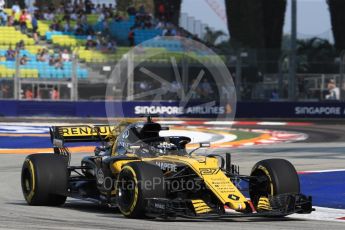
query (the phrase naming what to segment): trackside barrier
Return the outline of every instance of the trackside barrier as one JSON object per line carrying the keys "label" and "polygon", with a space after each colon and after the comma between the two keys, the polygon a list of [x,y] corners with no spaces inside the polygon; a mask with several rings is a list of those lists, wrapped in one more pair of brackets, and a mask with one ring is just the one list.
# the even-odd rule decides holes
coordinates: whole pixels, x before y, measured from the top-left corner
{"label": "trackside barrier", "polygon": [[[180,108],[177,102],[163,102],[155,104],[151,102],[125,102],[83,101],[76,102],[64,101],[55,102],[47,101],[27,101],[5,100],[0,100],[0,116],[22,116],[27,117],[34,116],[75,117],[107,117],[106,107],[106,103],[112,103],[115,112],[114,116],[122,117],[136,117],[145,114],[161,114],[162,116],[179,117],[191,117],[210,118],[221,117],[233,112],[235,110],[220,106],[216,106],[205,108],[198,106],[203,103],[194,103],[188,106],[187,109]],[[337,102],[325,102],[321,103],[317,102],[238,102],[236,112],[236,118],[320,118],[345,118],[345,103]]]}

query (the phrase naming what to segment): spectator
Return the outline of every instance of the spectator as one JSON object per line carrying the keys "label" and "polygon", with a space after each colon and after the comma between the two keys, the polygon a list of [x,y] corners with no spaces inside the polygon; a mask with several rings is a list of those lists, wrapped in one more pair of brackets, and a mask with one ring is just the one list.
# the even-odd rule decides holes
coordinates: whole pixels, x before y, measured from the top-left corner
{"label": "spectator", "polygon": [[131,5],[127,8],[127,12],[129,16],[135,16],[136,14],[137,13],[135,8],[133,4]]}
{"label": "spectator", "polygon": [[89,35],[87,38],[86,45],[85,43],[86,49],[89,49],[95,47],[96,45],[92,38],[93,37]]}
{"label": "spectator", "polygon": [[49,60],[49,64],[50,66],[54,66],[55,64],[55,59],[53,53],[51,56],[50,54]]}
{"label": "spectator", "polygon": [[92,26],[90,25],[86,25],[86,29],[87,27],[86,31],[86,35],[91,36],[95,34],[95,32]]}
{"label": "spectator", "polygon": [[32,100],[33,98],[33,93],[31,89],[29,88],[28,87],[25,91],[25,99]]}
{"label": "spectator", "polygon": [[83,35],[84,33],[83,27],[81,23],[77,23],[75,27],[75,32],[74,30],[75,35]]}
{"label": "spectator", "polygon": [[38,44],[39,40],[37,31],[38,29],[38,21],[36,15],[34,14],[31,21],[33,35],[34,41],[35,39],[35,44]]}
{"label": "spectator", "polygon": [[144,28],[149,29],[152,27],[151,17],[149,16],[147,16],[144,23]]}
{"label": "spectator", "polygon": [[20,40],[16,45],[16,50],[24,50],[25,48],[25,44],[23,40]]}
{"label": "spectator", "polygon": [[121,22],[123,19],[121,15],[117,14],[115,14],[114,18],[116,22]]}
{"label": "spectator", "polygon": [[91,14],[92,10],[93,6],[92,8],[92,2],[89,0],[85,0],[85,13],[87,14]]}
{"label": "spectator", "polygon": [[65,5],[65,9],[68,14],[71,14],[73,12],[74,8],[71,2],[69,2]]}
{"label": "spectator", "polygon": [[1,90],[2,98],[9,98],[11,97],[10,88],[8,84],[3,84],[5,83],[1,84]]}
{"label": "spectator", "polygon": [[27,21],[29,18],[28,14],[26,10],[23,10],[19,18],[20,29],[22,33],[26,33],[27,29]]}
{"label": "spectator", "polygon": [[271,98],[269,99],[274,100],[278,100],[279,99],[279,95],[277,89],[274,89],[271,94]]}
{"label": "spectator", "polygon": [[139,90],[140,88],[141,92],[144,92],[150,89],[150,86],[147,81],[143,80],[145,81],[141,81],[139,85]]}
{"label": "spectator", "polygon": [[69,20],[66,20],[63,30],[65,32],[70,32],[71,31],[71,27],[70,22]]}
{"label": "spectator", "polygon": [[102,11],[99,16],[98,18],[98,22],[102,22],[106,19],[106,15],[105,15],[104,11]]}
{"label": "spectator", "polygon": [[113,11],[114,10],[113,5],[112,3],[109,3],[108,8],[109,11]]}
{"label": "spectator", "polygon": [[164,22],[163,21],[159,21],[156,26],[155,29],[164,29],[166,26]]}
{"label": "spectator", "polygon": [[56,69],[63,69],[63,63],[62,52],[60,51],[57,57],[54,61],[54,65]]}
{"label": "spectator", "polygon": [[64,50],[61,55],[62,61],[66,62],[70,61],[70,55],[67,49],[64,49]]}
{"label": "spectator", "polygon": [[146,13],[145,6],[142,4],[139,9],[138,13],[141,15],[146,15]]}
{"label": "spectator", "polygon": [[158,7],[158,17],[161,19],[165,18],[165,13],[166,9],[165,11],[165,5],[162,3],[160,3]]}
{"label": "spectator", "polygon": [[183,87],[181,83],[176,81],[175,79],[172,83],[170,88],[169,89],[169,85],[167,89],[169,92],[168,97],[169,100],[174,99],[172,100],[177,100],[179,96],[177,95],[181,95],[181,90],[183,90]]}
{"label": "spectator", "polygon": [[60,99],[60,95],[57,87],[54,87],[51,93],[51,99],[54,100],[59,100]]}
{"label": "spectator", "polygon": [[0,10],[3,10],[5,6],[5,0],[0,0]]}
{"label": "spectator", "polygon": [[13,13],[8,17],[8,26],[14,26],[16,22],[15,19],[15,12],[11,12]]}
{"label": "spectator", "polygon": [[16,53],[16,51],[12,49],[11,45],[7,51],[5,57],[6,55],[6,60],[9,61],[15,61]]}
{"label": "spectator", "polygon": [[116,42],[112,40],[109,40],[107,44],[107,52],[116,52],[117,46]]}
{"label": "spectator", "polygon": [[48,62],[50,60],[48,52],[46,49],[44,49],[39,53],[37,55],[37,61],[42,62]]}
{"label": "spectator", "polygon": [[80,13],[79,16],[80,23],[84,26],[87,25],[87,15],[82,13]]}
{"label": "spectator", "polygon": [[330,80],[327,87],[328,88],[329,94],[326,95],[326,99],[329,100],[340,100],[340,91],[338,87],[337,88],[334,80]]}
{"label": "spectator", "polygon": [[21,8],[20,7],[17,0],[16,2],[15,0],[15,2],[12,7],[12,11],[15,13],[20,13]]}
{"label": "spectator", "polygon": [[165,27],[162,31],[162,36],[169,36],[168,33],[169,35],[169,30]]}
{"label": "spectator", "polygon": [[102,36],[98,35],[100,36],[97,36],[95,41],[93,42],[95,43],[93,43],[96,48],[96,49],[100,50],[98,49],[101,49],[102,43]]}
{"label": "spectator", "polygon": [[0,25],[2,26],[6,26],[7,24],[8,16],[1,8],[0,11]]}
{"label": "spectator", "polygon": [[210,96],[212,93],[213,95],[213,90],[210,84],[206,78],[204,78],[200,88],[201,88],[201,93],[204,98],[206,98]]}
{"label": "spectator", "polygon": [[142,27],[142,22],[140,17],[138,15],[136,18],[135,16],[135,21],[133,26],[134,28],[138,28]]}
{"label": "spectator", "polygon": [[52,21],[54,20],[55,16],[53,12],[51,11],[47,11],[45,14],[44,12],[44,16],[43,16],[45,20]]}
{"label": "spectator", "polygon": [[106,8],[107,8],[105,3],[103,3],[102,6],[102,10],[106,10]]}
{"label": "spectator", "polygon": [[60,31],[61,30],[61,26],[59,21],[55,19],[54,20],[52,25],[51,23],[50,29],[54,31]]}
{"label": "spectator", "polygon": [[168,36],[176,36],[177,35],[177,31],[176,28],[171,28],[170,31],[170,35]]}
{"label": "spectator", "polygon": [[26,55],[23,55],[20,59],[19,64],[22,65],[26,65],[29,59],[28,58]]}
{"label": "spectator", "polygon": [[78,16],[77,13],[73,12],[70,14],[70,19],[74,21],[77,21],[78,20]]}
{"label": "spectator", "polygon": [[102,13],[102,9],[100,4],[97,4],[97,5],[94,11],[95,14],[99,14]]}
{"label": "spectator", "polygon": [[28,13],[32,15],[34,15],[39,9],[37,7],[36,3],[33,3],[28,9]]}
{"label": "spectator", "polygon": [[128,35],[128,40],[130,44],[130,46],[134,46],[135,44],[135,36],[134,27],[131,27],[129,32]]}

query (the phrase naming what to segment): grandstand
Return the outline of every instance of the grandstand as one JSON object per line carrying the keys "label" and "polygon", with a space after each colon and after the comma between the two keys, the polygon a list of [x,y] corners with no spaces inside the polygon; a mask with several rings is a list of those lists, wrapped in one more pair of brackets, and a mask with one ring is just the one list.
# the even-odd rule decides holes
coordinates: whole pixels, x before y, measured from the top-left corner
{"label": "grandstand", "polygon": [[[133,33],[133,45],[139,45],[146,51],[136,55],[135,60],[156,63],[168,63],[173,56],[179,63],[182,59],[191,60],[195,57],[205,61],[214,61],[218,58],[206,54],[199,50],[189,50],[179,41],[175,39],[155,39],[159,37],[175,35],[187,36],[185,31],[168,22],[162,22],[143,9],[137,9],[137,13],[121,12],[108,8],[103,8],[99,11],[94,10],[87,14],[85,10],[78,14],[74,11],[67,15],[66,11],[69,6],[65,4],[65,13],[58,9],[47,12],[38,8],[34,11],[29,12],[19,11],[15,13],[9,8],[3,10],[8,16],[8,21],[5,26],[0,26],[0,83],[9,84],[14,88],[18,87],[17,92],[22,92],[21,96],[15,93],[14,98],[23,98],[23,84],[29,84],[35,87],[43,83],[52,88],[56,85],[74,85],[70,89],[84,88],[92,82],[102,86],[97,90],[103,92],[110,73],[104,70],[104,66],[114,65],[132,48],[129,34]],[[68,60],[62,60],[62,50],[68,50]],[[23,14],[25,14],[25,30],[22,22]],[[34,38],[37,30],[39,39]],[[34,26],[33,19],[37,20]],[[78,5],[73,7],[77,9]],[[23,79],[19,81],[15,79]]]}

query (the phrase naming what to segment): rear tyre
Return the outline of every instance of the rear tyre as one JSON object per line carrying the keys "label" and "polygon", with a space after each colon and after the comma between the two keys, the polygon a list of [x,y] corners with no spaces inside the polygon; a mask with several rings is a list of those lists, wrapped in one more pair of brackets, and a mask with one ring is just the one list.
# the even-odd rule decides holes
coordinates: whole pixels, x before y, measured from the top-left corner
{"label": "rear tyre", "polygon": [[21,178],[21,182],[23,194],[25,199],[29,205],[42,206],[59,206],[64,204],[66,200],[68,177],[68,168],[67,170],[68,162],[67,157],[55,154],[35,154],[33,155],[29,155],[25,160],[23,164]]}
{"label": "rear tyre", "polygon": [[161,169],[155,165],[144,162],[132,162],[124,166],[119,174],[118,179],[116,190],[116,194],[118,201],[118,205],[120,210],[123,215],[129,218],[145,218],[146,199],[153,198],[165,198],[164,183],[163,178],[163,174]]}
{"label": "rear tyre", "polygon": [[257,207],[260,197],[266,197],[289,193],[296,194],[300,193],[300,184],[298,175],[293,165],[289,161],[282,159],[269,159],[258,162],[252,169],[251,176],[260,177],[264,179],[260,182],[254,181],[249,184],[249,191],[251,200],[256,208]]}

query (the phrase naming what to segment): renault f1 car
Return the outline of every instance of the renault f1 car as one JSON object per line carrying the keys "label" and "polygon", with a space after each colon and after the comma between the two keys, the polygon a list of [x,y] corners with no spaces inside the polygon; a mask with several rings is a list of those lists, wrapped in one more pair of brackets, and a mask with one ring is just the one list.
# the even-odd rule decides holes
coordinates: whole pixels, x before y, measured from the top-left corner
{"label": "renault f1 car", "polygon": [[[132,218],[173,218],[177,217],[198,218],[205,218],[214,217],[218,218],[249,217],[281,217],[296,213],[309,213],[313,211],[311,197],[300,194],[300,185],[298,176],[294,167],[291,163],[283,159],[273,159],[263,160],[254,165],[250,175],[240,175],[238,166],[231,163],[231,157],[230,153],[218,154],[198,155],[193,151],[188,152],[186,147],[191,141],[190,137],[178,136],[161,136],[160,131],[169,129],[153,121],[149,116],[146,121],[132,124],[122,123],[115,126],[56,126],[50,128],[50,132],[54,153],[28,155],[23,164],[21,177],[22,189],[25,199],[29,205],[41,205],[58,206],[63,205],[68,197],[92,201],[105,205],[118,207],[120,211],[124,216]],[[100,142],[91,155],[83,158],[79,166],[70,165],[71,154],[66,144],[70,142]],[[210,147],[208,143],[201,143],[200,148]]]}

